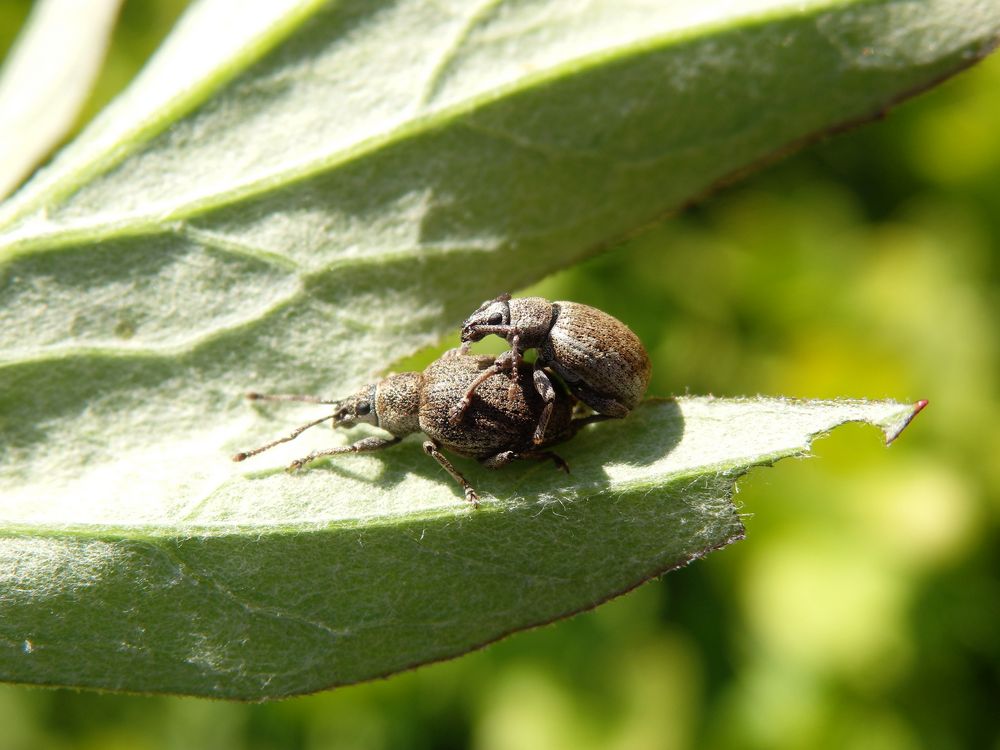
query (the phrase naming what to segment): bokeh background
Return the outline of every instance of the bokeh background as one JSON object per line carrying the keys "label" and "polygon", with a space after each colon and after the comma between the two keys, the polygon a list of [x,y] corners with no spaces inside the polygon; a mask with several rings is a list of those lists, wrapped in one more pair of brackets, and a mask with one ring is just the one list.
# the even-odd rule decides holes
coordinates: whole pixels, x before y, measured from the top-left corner
{"label": "bokeh background", "polygon": [[[654,361],[653,394],[695,393],[929,399],[930,406],[888,451],[872,428],[846,427],[815,444],[815,457],[756,471],[738,485],[749,538],[585,615],[513,637],[466,657],[369,684],[263,705],[0,686],[0,750],[60,748],[480,748],[484,750],[696,748],[1000,748],[1000,158],[1000,56],[995,56],[873,124],[817,144],[723,191],[628,244],[541,282],[534,292],[600,306],[630,324],[646,342]],[[82,119],[90,117],[128,82],[183,8],[183,1],[126,2],[100,86]],[[6,52],[31,3],[7,0],[0,3],[0,55]]]}

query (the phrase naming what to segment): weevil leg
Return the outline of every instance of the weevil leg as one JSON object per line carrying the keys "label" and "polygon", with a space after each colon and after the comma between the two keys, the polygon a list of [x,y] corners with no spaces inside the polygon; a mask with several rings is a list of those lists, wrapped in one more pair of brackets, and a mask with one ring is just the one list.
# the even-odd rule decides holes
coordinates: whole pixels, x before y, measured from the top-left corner
{"label": "weevil leg", "polygon": [[566,440],[575,435],[579,430],[588,425],[604,421],[615,418],[604,414],[592,414],[587,416],[573,418],[566,433],[561,439]]}
{"label": "weevil leg", "polygon": [[300,426],[284,437],[278,439],[250,451],[237,453],[231,457],[234,462],[239,462],[265,451],[277,445],[293,440],[304,431],[325,421],[330,420],[335,418],[336,414],[332,414]]}
{"label": "weevil leg", "polygon": [[568,463],[559,455],[551,451],[530,451],[519,454],[519,458],[526,460],[535,460],[539,461],[550,460],[555,464],[556,468],[561,470],[568,474],[570,473],[570,469]]}
{"label": "weevil leg", "polygon": [[500,356],[494,364],[484,370],[474,379],[461,399],[450,411],[448,417],[450,424],[455,425],[460,423],[466,411],[471,404],[472,398],[477,388],[485,381],[502,371],[502,367],[497,364],[503,355]]}
{"label": "weevil leg", "polygon": [[544,441],[546,431],[555,405],[556,393],[551,381],[545,371],[537,365],[533,373],[533,380],[535,389],[543,399],[545,403],[533,436],[533,443],[540,446]]}
{"label": "weevil leg", "polygon": [[577,398],[598,413],[611,418],[621,418],[626,416],[630,410],[626,405],[612,398],[607,397],[582,383],[578,382],[568,384],[571,391]]}
{"label": "weevil leg", "polygon": [[519,386],[520,370],[520,366],[523,362],[523,353],[520,348],[520,338],[519,334],[515,333],[510,337],[510,350],[498,356],[494,363],[504,369],[511,369],[509,389],[508,387],[508,400],[514,400]]}
{"label": "weevil leg", "polygon": [[497,469],[507,465],[518,458],[518,454],[513,451],[508,450],[497,454],[479,459],[479,463],[488,468]]}
{"label": "weevil leg", "polygon": [[556,467],[569,474],[569,467],[567,462],[558,455],[550,451],[531,451],[518,453],[514,451],[505,451],[492,456],[480,459],[480,463],[485,466],[492,469],[497,469],[505,466],[515,460],[534,460],[538,461],[551,460],[555,463]]}
{"label": "weevil leg", "polygon": [[460,346],[445,351],[441,356],[442,359],[468,355],[471,348],[471,342],[462,342]]}
{"label": "weevil leg", "polygon": [[351,453],[371,452],[388,447],[400,442],[402,438],[390,438],[368,437],[350,445],[314,452],[300,459],[295,460],[289,465],[288,470],[293,471],[300,469],[306,464],[321,457]]}
{"label": "weevil leg", "polygon": [[423,443],[423,449],[425,453],[436,460],[451,476],[463,489],[465,495],[465,499],[475,507],[478,507],[479,496],[471,485],[465,478],[440,451],[439,447],[434,441],[428,440]]}

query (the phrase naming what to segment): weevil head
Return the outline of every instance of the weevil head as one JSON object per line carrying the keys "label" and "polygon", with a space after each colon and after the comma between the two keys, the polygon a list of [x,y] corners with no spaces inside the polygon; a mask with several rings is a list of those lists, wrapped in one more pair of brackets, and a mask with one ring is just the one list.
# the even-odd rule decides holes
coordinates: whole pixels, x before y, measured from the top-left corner
{"label": "weevil head", "polygon": [[379,381],[364,386],[351,396],[337,402],[332,421],[334,427],[349,427],[362,423],[374,425],[399,438],[419,430],[420,382],[420,373],[410,372],[391,375]]}
{"label": "weevil head", "polygon": [[363,387],[351,396],[337,402],[332,424],[336,427],[350,427],[359,423],[366,423],[378,426],[378,419],[376,405],[376,398],[378,383],[372,383]]}
{"label": "weevil head", "polygon": [[511,298],[509,294],[504,294],[494,299],[485,301],[480,307],[467,318],[463,324],[461,339],[463,343],[479,341],[487,335],[494,334],[506,338],[511,324]]}
{"label": "weevil head", "polygon": [[493,300],[487,301],[464,322],[462,333],[462,343],[475,342],[491,334],[497,335],[511,342],[515,335],[519,337],[521,349],[538,347],[545,341],[554,322],[556,306],[550,301],[540,297],[528,297],[511,299],[509,295],[503,295]]}
{"label": "weevil head", "polygon": [[388,376],[375,385],[373,407],[377,420],[374,424],[399,438],[420,431],[419,419],[420,405],[420,390],[422,386],[422,374],[415,372],[406,372]]}

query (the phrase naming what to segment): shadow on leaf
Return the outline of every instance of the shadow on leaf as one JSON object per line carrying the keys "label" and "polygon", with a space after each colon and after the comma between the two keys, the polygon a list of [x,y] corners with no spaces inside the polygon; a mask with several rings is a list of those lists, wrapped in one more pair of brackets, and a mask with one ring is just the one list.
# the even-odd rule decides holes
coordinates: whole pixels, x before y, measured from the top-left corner
{"label": "shadow on leaf", "polygon": [[[674,400],[651,399],[644,402],[624,419],[607,421],[586,427],[571,439],[552,448],[571,466],[569,476],[555,469],[550,461],[518,461],[497,470],[490,470],[469,458],[450,453],[448,457],[482,495],[509,500],[534,496],[564,495],[584,486],[590,492],[608,487],[612,481],[607,469],[611,466],[643,466],[651,464],[670,453],[683,437],[684,419]],[[361,472],[351,468],[352,456],[320,459],[298,472],[327,472],[354,481],[388,489],[394,488],[411,475],[437,481],[460,501],[463,493],[434,460],[424,455],[420,445],[422,438],[408,438],[401,443],[381,451],[365,454],[372,459],[367,465],[378,464],[374,471]],[[281,470],[275,469],[256,474],[261,478],[271,476]],[[358,435],[346,433],[352,441]]]}

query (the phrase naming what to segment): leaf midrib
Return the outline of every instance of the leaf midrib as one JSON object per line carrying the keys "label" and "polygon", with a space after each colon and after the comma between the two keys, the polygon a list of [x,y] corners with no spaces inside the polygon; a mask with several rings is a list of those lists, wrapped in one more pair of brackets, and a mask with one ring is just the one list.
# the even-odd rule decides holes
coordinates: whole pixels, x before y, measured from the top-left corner
{"label": "leaf midrib", "polygon": [[[28,193],[25,200],[19,200],[20,194],[16,194],[5,204],[0,204],[0,227],[16,225],[18,221],[40,207],[53,204],[70,194],[82,183],[124,161],[142,145],[165,130],[171,124],[193,110],[239,74],[266,55],[291,34],[327,0],[311,0],[268,29],[266,34],[248,40],[239,53],[234,55],[223,64],[208,71],[193,85],[186,86],[179,95],[165,102],[146,119],[141,119],[88,161],[62,175],[54,182],[34,195]],[[3,261],[3,234],[0,232],[0,261]],[[135,81],[141,83],[144,79],[141,72]],[[88,137],[85,131],[80,139]],[[123,148],[121,143],[127,143],[128,147]],[[99,117],[93,124],[101,122]],[[149,63],[156,62],[155,56]]]}
{"label": "leaf midrib", "polygon": [[[27,231],[0,232],[0,264],[6,260],[5,255],[38,250],[47,250],[83,242],[94,242],[113,237],[134,236],[162,231],[165,225],[179,224],[218,209],[265,194],[272,188],[294,185],[342,167],[397,143],[447,126],[485,105],[511,98],[537,87],[560,80],[566,73],[600,70],[622,59],[632,59],[655,53],[672,44],[686,43],[716,32],[736,32],[767,24],[775,19],[814,14],[840,3],[829,0],[802,10],[783,8],[741,18],[737,27],[730,18],[669,32],[579,56],[541,70],[528,73],[511,82],[427,114],[410,118],[382,133],[361,140],[323,158],[311,160],[245,183],[234,189],[206,194],[199,198],[181,203],[168,212],[136,213],[110,223],[99,216],[97,221],[68,221],[49,232],[31,231],[32,223],[28,223]],[[161,132],[168,118],[159,118],[155,124],[162,127],[147,127],[138,131],[146,140],[134,140],[129,149],[110,149],[93,162],[93,168],[84,167],[72,174],[88,176],[119,163]],[[54,191],[44,192],[9,218],[8,227],[44,202],[48,194],[56,200],[72,190],[64,190],[60,195]],[[193,109],[212,92],[207,90],[203,96],[186,102],[186,108],[178,106],[175,111],[180,115]],[[113,153],[116,159],[104,159],[108,153]]]}
{"label": "leaf midrib", "polygon": [[[0,370],[76,358],[141,359],[150,361],[160,359],[172,360],[193,355],[200,349],[211,346],[230,335],[237,334],[295,305],[310,296],[309,288],[332,273],[342,270],[373,269],[385,268],[431,254],[439,256],[488,252],[474,247],[462,245],[453,247],[421,246],[412,249],[338,258],[315,271],[299,274],[299,282],[292,292],[240,321],[217,327],[206,333],[192,337],[183,343],[169,345],[91,346],[74,345],[44,348],[32,354],[17,350],[8,356],[0,356]],[[330,315],[355,325],[362,321],[349,314],[351,310],[331,309]],[[219,244],[212,247],[223,252],[230,252],[227,247]],[[255,255],[256,260],[264,260],[264,255]],[[0,260],[0,270],[5,265]]]}

